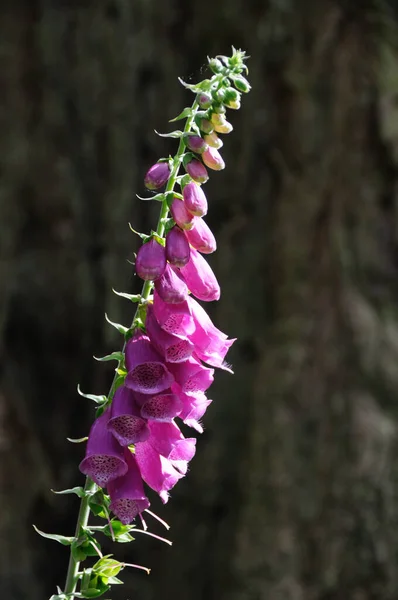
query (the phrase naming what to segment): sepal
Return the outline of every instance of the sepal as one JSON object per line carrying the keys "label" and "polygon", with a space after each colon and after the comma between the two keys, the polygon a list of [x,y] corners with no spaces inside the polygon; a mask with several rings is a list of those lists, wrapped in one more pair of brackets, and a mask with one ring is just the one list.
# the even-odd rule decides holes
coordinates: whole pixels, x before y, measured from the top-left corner
{"label": "sepal", "polygon": [[86,497],[86,493],[82,486],[78,486],[73,488],[58,491],[54,490],[50,490],[55,494],[60,495],[75,494],[80,498]]}
{"label": "sepal", "polygon": [[81,391],[80,386],[78,383],[77,390],[79,395],[85,398],[89,399],[93,401],[97,404],[103,404],[107,402],[108,400],[107,396],[103,395],[100,395],[86,394]]}
{"label": "sepal", "polygon": [[74,542],[75,538],[61,535],[55,534],[46,533],[40,530],[33,524],[33,527],[38,534],[43,537],[61,543],[62,545],[69,546]]}
{"label": "sepal", "polygon": [[174,138],[176,139],[181,138],[184,134],[184,132],[179,130],[176,130],[172,132],[163,134],[158,132],[159,131],[154,130],[157,135],[164,138]]}
{"label": "sepal", "polygon": [[187,107],[183,109],[183,110],[178,116],[170,120],[169,121],[169,122],[173,122],[187,118],[192,116],[193,112],[191,107]]}
{"label": "sepal", "polygon": [[114,360],[120,362],[124,360],[124,356],[123,352],[119,351],[115,351],[108,355],[102,357],[98,357],[94,356],[93,358],[97,361],[102,362],[106,362]]}
{"label": "sepal", "polygon": [[112,287],[112,290],[117,296],[125,298],[129,300],[134,303],[139,302],[140,302],[141,298],[141,295],[139,294],[134,295],[116,291]]}
{"label": "sepal", "polygon": [[108,317],[106,313],[105,312],[105,317],[106,321],[116,329],[123,335],[125,335],[129,333],[130,332],[130,328],[124,326],[118,323],[111,321]]}

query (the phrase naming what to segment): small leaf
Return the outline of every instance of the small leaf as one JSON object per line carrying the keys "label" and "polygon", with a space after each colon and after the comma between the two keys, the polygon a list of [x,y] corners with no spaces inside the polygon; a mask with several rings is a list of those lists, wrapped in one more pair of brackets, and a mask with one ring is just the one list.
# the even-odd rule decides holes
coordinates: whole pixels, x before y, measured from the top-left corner
{"label": "small leaf", "polygon": [[123,361],[124,357],[123,353],[119,351],[117,351],[103,357],[95,357],[94,355],[94,359],[100,362],[105,362],[114,360],[119,361]]}
{"label": "small leaf", "polygon": [[116,577],[109,577],[108,580],[108,584],[110,585],[123,584],[124,582]]}
{"label": "small leaf", "polygon": [[146,234],[141,233],[137,231],[132,227],[131,223],[129,223],[129,227],[132,232],[137,235],[142,239],[144,243],[150,240],[151,238],[151,236],[149,236]]}
{"label": "small leaf", "polygon": [[174,122],[192,116],[192,109],[191,107],[187,107],[183,109],[183,110],[178,116],[173,119],[169,120],[169,122]]}
{"label": "small leaf", "polygon": [[122,292],[118,292],[112,288],[112,290],[115,294],[119,296],[127,299],[133,302],[133,303],[138,302],[141,300],[141,295],[139,294],[134,294],[136,295],[124,293]]}
{"label": "small leaf", "polygon": [[124,565],[117,560],[110,558],[113,555],[107,555],[102,558],[93,565],[93,572],[94,572],[101,577],[116,577],[121,570],[123,569]]}
{"label": "small leaf", "polygon": [[66,438],[69,442],[74,443],[83,443],[87,441],[88,440],[88,436],[83,436],[85,437],[77,438],[70,438],[68,437]]}
{"label": "small leaf", "polygon": [[122,325],[111,321],[108,317],[106,313],[105,314],[105,318],[108,323],[118,330],[121,334],[125,335],[129,330],[130,329]]}
{"label": "small leaf", "polygon": [[[86,495],[84,490],[83,487],[79,486],[80,487],[76,487],[59,491],[51,490],[54,494],[61,495],[71,494],[75,494],[80,498],[82,498]],[[89,438],[84,438],[87,439]]]}
{"label": "small leaf", "polygon": [[148,198],[142,197],[137,194],[136,195],[137,198],[143,201],[151,201],[151,200],[163,202],[165,195],[166,194],[160,193]]}
{"label": "small leaf", "polygon": [[81,597],[87,599],[92,598],[96,598],[100,596],[106,591],[110,589],[108,585],[107,589],[103,590],[96,588],[90,588],[85,590],[81,592]]}
{"label": "small leaf", "polygon": [[164,138],[172,138],[176,139],[177,138],[181,138],[184,134],[184,132],[179,130],[176,130],[172,132],[163,134],[158,132],[155,130],[154,130],[157,135]]}
{"label": "small leaf", "polygon": [[49,534],[39,530],[34,524],[33,527],[37,533],[43,537],[60,543],[67,546],[72,544],[75,539],[74,537],[67,537],[62,535],[54,534]]}
{"label": "small leaf", "polygon": [[107,397],[104,395],[100,395],[86,394],[82,392],[79,385],[77,387],[78,394],[86,398],[94,401],[95,403],[100,404],[104,403],[107,401]]}

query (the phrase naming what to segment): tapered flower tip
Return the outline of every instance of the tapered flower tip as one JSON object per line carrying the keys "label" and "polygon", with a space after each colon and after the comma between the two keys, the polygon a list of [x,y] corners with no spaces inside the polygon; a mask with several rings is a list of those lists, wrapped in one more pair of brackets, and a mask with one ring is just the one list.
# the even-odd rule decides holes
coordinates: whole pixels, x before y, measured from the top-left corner
{"label": "tapered flower tip", "polygon": [[178,226],[174,226],[166,235],[166,256],[171,265],[178,267],[183,267],[188,263],[190,256],[190,246],[185,234]]}
{"label": "tapered flower tip", "polygon": [[169,166],[167,162],[159,162],[150,167],[145,176],[144,183],[147,188],[151,190],[155,190],[159,189],[168,181],[170,174]]}
{"label": "tapered flower tip", "polygon": [[179,418],[188,426],[193,428],[200,433],[203,433],[203,428],[200,422],[200,420],[206,412],[208,406],[211,404],[212,400],[208,399],[205,394],[201,392],[197,392],[195,395],[191,395],[180,393],[180,399],[182,400],[183,406],[181,413],[179,414]]}
{"label": "tapered flower tip", "polygon": [[[175,381],[180,387],[181,392],[194,395],[200,392],[205,392],[214,381],[214,369],[205,367],[193,357],[182,363],[169,364],[169,367],[175,378]],[[173,383],[171,390],[178,394],[178,387]]]}
{"label": "tapered flower tip", "polygon": [[155,289],[163,301],[167,303],[176,304],[183,302],[187,299],[188,293],[188,289],[186,284],[178,269],[174,269],[171,265],[167,264],[164,274],[160,278],[155,281]]}
{"label": "tapered flower tip", "polygon": [[198,251],[191,247],[190,260],[181,270],[181,272],[189,289],[194,296],[203,301],[212,301],[220,299],[221,290],[217,280],[210,266]]}
{"label": "tapered flower tip", "polygon": [[193,159],[184,166],[187,172],[193,180],[199,183],[206,183],[209,178],[206,168],[199,160]]}
{"label": "tapered flower tip", "polygon": [[139,408],[135,400],[133,391],[124,386],[122,386],[117,389],[112,402],[111,411],[111,417],[108,423],[108,427],[121,446],[128,446],[136,443],[145,441],[149,437],[150,433],[148,426],[145,420],[140,417]]}
{"label": "tapered flower tip", "polygon": [[203,152],[202,157],[203,161],[206,166],[214,170],[221,170],[225,168],[225,163],[220,154],[216,148],[209,147]]}
{"label": "tapered flower tip", "polygon": [[189,231],[186,232],[186,236],[191,246],[197,250],[202,253],[208,254],[213,252],[217,249],[217,245],[216,240],[211,230],[204,220],[199,217],[195,217],[193,228]]}
{"label": "tapered flower tip", "polygon": [[110,416],[110,411],[108,408],[102,415],[95,420],[91,428],[86,448],[86,455],[79,467],[80,471],[91,479],[99,486],[104,487],[111,481],[125,474],[127,470],[127,464],[124,458],[123,450],[107,427]]}
{"label": "tapered flower tip", "polygon": [[148,398],[141,407],[141,414],[143,418],[153,420],[151,421],[169,422],[181,412],[182,408],[182,402],[177,394],[171,393],[163,393]]}
{"label": "tapered flower tip", "polygon": [[193,342],[195,350],[195,356],[212,366],[226,370],[232,373],[231,367],[224,362],[225,357],[229,349],[236,339],[228,339],[227,335],[214,326],[211,320],[202,306],[191,297],[189,297],[188,301],[195,324],[195,330],[190,337],[190,341]]}
{"label": "tapered flower tip", "polygon": [[155,317],[153,305],[149,305],[148,308],[146,322],[146,330],[153,344],[166,361],[171,362],[182,362],[191,356],[195,346],[184,336],[180,336],[164,331],[160,326]]}
{"label": "tapered flower tip", "polygon": [[170,208],[172,216],[177,225],[182,229],[187,230],[191,229],[193,225],[193,221],[194,215],[188,211],[184,202],[178,198],[174,198]]}
{"label": "tapered flower tip", "polygon": [[163,301],[155,288],[153,306],[156,319],[163,330],[172,334],[181,335],[183,336],[193,334],[195,327],[194,322],[187,302],[185,301],[180,303],[170,304]]}
{"label": "tapered flower tip", "polygon": [[184,187],[183,192],[183,196],[186,209],[193,215],[201,217],[206,215],[208,210],[208,205],[206,197],[201,187],[197,183],[191,182]]}
{"label": "tapered flower tip", "polygon": [[143,479],[149,487],[158,493],[163,503],[167,503],[169,495],[168,492],[183,476],[178,470],[174,468],[172,464],[169,460],[158,453],[152,446],[149,440],[141,444],[138,444],[135,449],[135,456]]}
{"label": "tapered flower tip", "polygon": [[148,337],[138,332],[129,341],[126,346],[125,356],[126,366],[128,373],[125,380],[125,385],[130,389],[138,393],[151,394],[156,394],[170,387],[173,381],[173,377],[166,367],[161,357],[152,346]]}
{"label": "tapered flower tip", "polygon": [[153,238],[141,246],[138,251],[135,264],[137,275],[144,280],[155,280],[162,276],[166,267],[166,255],[165,248],[154,239]]}
{"label": "tapered flower tip", "polygon": [[150,504],[144,492],[142,478],[135,458],[131,451],[127,449],[125,451],[125,460],[128,466],[128,470],[125,475],[109,483],[107,487],[111,502],[109,507],[112,511],[123,524],[131,523],[136,516],[148,508]]}

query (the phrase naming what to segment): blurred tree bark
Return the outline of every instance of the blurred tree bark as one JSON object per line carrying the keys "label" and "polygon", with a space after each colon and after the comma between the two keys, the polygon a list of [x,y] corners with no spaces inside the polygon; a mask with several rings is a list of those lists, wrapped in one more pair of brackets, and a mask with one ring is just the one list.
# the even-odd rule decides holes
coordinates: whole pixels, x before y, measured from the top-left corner
{"label": "blurred tree bark", "polygon": [[75,500],[51,496],[51,491],[82,481],[76,468],[83,449],[65,441],[86,434],[94,413],[75,393],[78,381],[84,390],[104,393],[113,374],[90,359],[121,344],[102,320],[105,310],[115,321],[129,322],[132,309],[114,296],[110,289],[138,289],[127,261],[138,246],[126,223],[147,231],[155,221],[157,208],[139,203],[143,172],[155,159],[172,151],[171,145],[153,136],[190,100],[175,78],[199,79],[206,54],[227,53],[231,44],[249,51],[252,89],[234,123],[235,131],[225,143],[226,171],[213,176],[206,189],[210,202],[209,222],[219,239],[219,250],[211,261],[222,284],[223,298],[211,311],[220,327],[240,339],[231,353],[236,376],[219,375],[191,474],[176,489],[169,505],[158,510],[172,525],[173,550],[142,539],[129,548],[112,548],[113,553],[153,567],[151,578],[127,572],[125,587],[112,592],[112,598],[270,600],[396,600],[398,593],[398,487],[397,402],[398,374],[397,255],[398,83],[397,54],[387,40],[396,23],[384,4],[375,0],[284,0],[186,3],[170,0],[5,0],[0,10],[0,123],[0,281],[0,493],[2,512],[0,523],[0,587],[6,600],[42,600],[64,583],[67,551],[35,536],[32,521],[44,530],[71,534],[78,509]]}

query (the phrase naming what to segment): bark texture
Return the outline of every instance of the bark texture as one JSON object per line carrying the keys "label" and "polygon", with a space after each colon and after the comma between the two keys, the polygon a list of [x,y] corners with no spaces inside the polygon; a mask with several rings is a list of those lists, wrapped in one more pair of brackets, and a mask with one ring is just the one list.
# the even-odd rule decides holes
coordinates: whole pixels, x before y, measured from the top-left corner
{"label": "bark texture", "polygon": [[50,491],[82,482],[77,470],[83,447],[68,444],[65,438],[85,436],[93,416],[92,407],[75,393],[78,381],[85,392],[106,393],[112,369],[98,365],[90,358],[120,348],[120,341],[102,318],[129,323],[132,306],[113,295],[111,289],[139,291],[128,262],[139,245],[126,224],[147,232],[155,222],[157,207],[137,201],[146,167],[175,147],[154,135],[192,99],[177,83],[177,76],[194,81],[201,77],[205,56],[228,52],[230,45],[248,50],[252,90],[233,119],[235,132],[225,140],[226,171],[214,174],[206,187],[210,208],[209,219],[220,248],[210,259],[222,286],[222,301],[209,309],[220,328],[239,338],[231,353],[235,376],[220,373],[212,390],[212,403],[189,476],[177,486],[167,507],[153,506],[172,526],[173,549],[141,537],[133,546],[110,548],[118,557],[153,567],[151,577],[124,571],[125,586],[111,592],[113,600],[130,598],[176,600],[393,600],[398,597],[398,421],[397,206],[398,142],[398,58],[392,43],[397,26],[393,3],[347,0],[244,0],[193,3],[174,0],[5,0],[0,9],[0,503],[0,590],[6,600],[41,600],[51,595],[66,576],[67,550],[35,536],[30,524],[71,535],[78,506],[72,497],[54,497]]}

